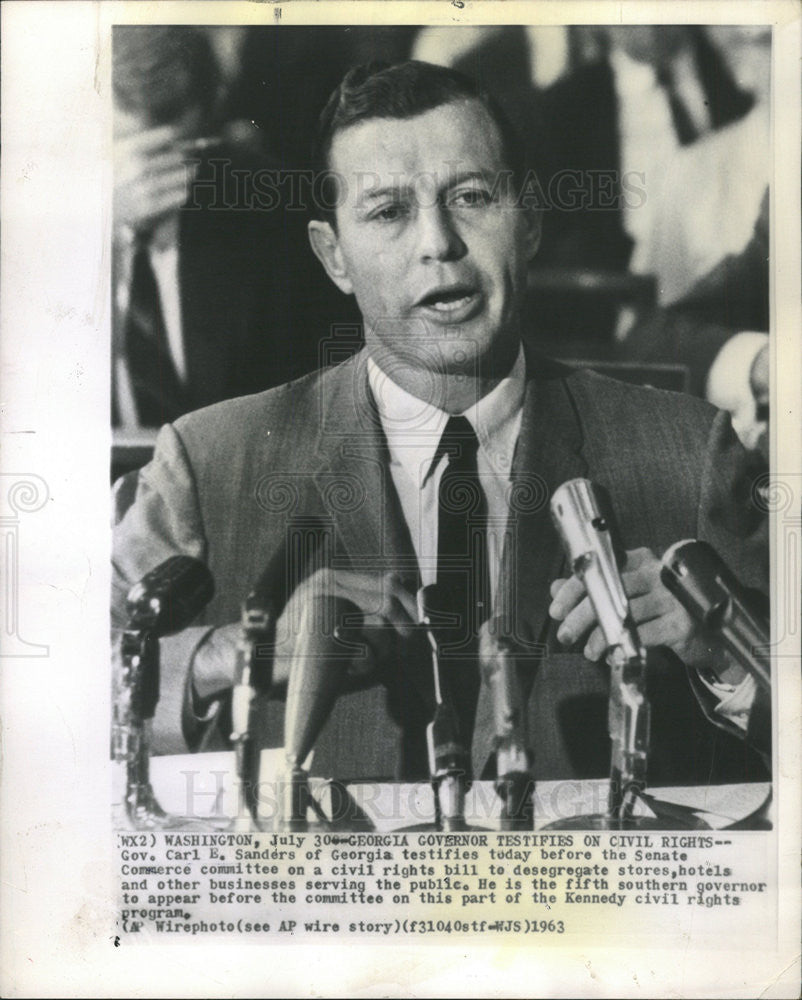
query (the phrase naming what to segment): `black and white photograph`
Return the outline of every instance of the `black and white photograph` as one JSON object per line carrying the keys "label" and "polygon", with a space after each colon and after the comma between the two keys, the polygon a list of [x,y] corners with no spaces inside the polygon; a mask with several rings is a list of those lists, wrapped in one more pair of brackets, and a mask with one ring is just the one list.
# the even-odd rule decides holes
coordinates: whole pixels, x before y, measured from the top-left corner
{"label": "black and white photograph", "polygon": [[[495,782],[505,823],[531,830],[535,782],[610,778],[606,822],[655,828],[697,829],[707,824],[646,788],[697,786],[702,804],[710,786],[758,784],[754,828],[767,826],[771,759],[768,539],[768,234],[771,31],[768,26],[650,26],[454,29],[445,28],[117,26],[111,35],[114,118],[113,381],[114,458],[140,467],[113,473],[116,507],[112,616],[120,638],[121,739],[134,745],[151,714],[150,752],[236,750],[243,795],[259,806],[261,749],[286,747],[290,799],[310,792],[303,761],[314,751],[310,774],[341,782],[429,782],[434,790],[431,830],[471,829],[464,800],[473,781]],[[276,802],[277,825],[301,826],[311,805]],[[135,827],[148,829],[147,804],[128,802]],[[718,200],[709,191],[724,162],[731,180]],[[330,828],[348,823],[346,791]],[[140,466],[147,428],[154,438],[153,456]],[[352,818],[377,828],[355,803]]]}
{"label": "black and white photograph", "polygon": [[[84,901],[60,929],[71,980],[63,995],[194,996],[797,996],[799,980],[799,447],[799,14],[790,4],[617,6],[514,5],[450,4],[72,4],[56,20],[83,25],[70,76],[76,91],[53,132],[28,130],[15,108],[31,38],[60,50],[33,3],[3,6],[3,229],[30,257],[3,254],[4,334],[16,346],[37,313],[25,268],[54,269],[41,299],[53,333],[4,356],[7,396],[4,716],[9,749],[4,799],[33,820],[4,824],[4,994],[56,995],[55,964],[29,970],[8,927],[34,918],[19,889],[42,800],[21,778],[26,729],[48,784],[64,766],[89,777],[60,783],[53,805],[69,802],[56,833],[94,844],[63,890]],[[64,159],[62,188],[32,211],[29,184]],[[83,974],[73,963],[104,941],[104,960]],[[61,661],[64,667],[36,722],[26,722]],[[83,694],[63,675],[69,663],[88,677]],[[60,857],[34,881],[51,889]]]}

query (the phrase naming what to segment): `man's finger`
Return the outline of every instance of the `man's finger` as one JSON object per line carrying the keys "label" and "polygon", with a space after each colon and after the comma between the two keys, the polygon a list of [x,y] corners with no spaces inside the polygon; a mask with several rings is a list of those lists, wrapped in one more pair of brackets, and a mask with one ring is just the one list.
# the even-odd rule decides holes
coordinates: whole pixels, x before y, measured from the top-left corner
{"label": "man's finger", "polygon": [[633,620],[638,626],[661,616],[672,613],[675,609],[676,604],[669,594],[663,594],[658,591],[653,592],[631,599],[629,605]]}
{"label": "man's finger", "polygon": [[569,646],[582,639],[596,623],[596,615],[589,598],[584,597],[567,615],[557,630],[557,639],[561,644]]}
{"label": "man's finger", "polygon": [[681,654],[682,647],[692,638],[693,628],[690,619],[682,614],[682,608],[677,613],[665,614],[651,620],[639,627],[639,635],[644,646],[650,648],[662,645],[670,648]]}
{"label": "man's finger", "polygon": [[120,152],[126,155],[134,155],[154,151],[172,144],[178,140],[179,134],[177,128],[171,124],[167,124],[129,134],[115,136],[114,142],[115,152]]}
{"label": "man's finger", "polygon": [[600,660],[605,654],[607,646],[605,637],[601,628],[597,626],[592,631],[587,641],[583,651],[585,658],[593,662]]}
{"label": "man's finger", "polygon": [[549,609],[549,616],[558,621],[563,620],[576,605],[582,600],[586,593],[584,585],[576,576],[572,576],[563,582],[557,593],[552,595],[553,599]]}
{"label": "man's finger", "polygon": [[626,553],[625,571],[633,571],[639,569],[644,565],[656,560],[656,558],[653,553],[649,548],[641,546],[635,549],[629,550]]}
{"label": "man's finger", "polygon": [[634,571],[625,571],[621,577],[625,592],[629,598],[634,598],[657,590],[664,589],[658,575],[653,567],[644,566]]}

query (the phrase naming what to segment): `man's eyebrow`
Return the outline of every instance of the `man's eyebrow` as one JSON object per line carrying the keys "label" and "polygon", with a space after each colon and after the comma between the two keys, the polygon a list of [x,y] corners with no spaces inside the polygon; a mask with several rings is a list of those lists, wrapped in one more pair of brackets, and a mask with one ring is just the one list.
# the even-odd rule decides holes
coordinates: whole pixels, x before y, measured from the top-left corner
{"label": "man's eyebrow", "polygon": [[492,171],[480,169],[475,169],[468,171],[461,171],[449,177],[444,187],[447,188],[453,187],[468,180],[473,180],[490,181],[495,173]]}
{"label": "man's eyebrow", "polygon": [[381,199],[388,196],[399,197],[402,193],[406,193],[410,189],[408,185],[391,184],[383,187],[362,191],[359,196],[359,203],[365,203]]}
{"label": "man's eyebrow", "polygon": [[[387,185],[379,188],[365,190],[360,193],[359,202],[363,204],[372,202],[388,196],[395,197],[406,195],[415,188],[415,178],[414,176],[403,183]],[[447,177],[440,186],[439,190],[444,191],[470,180],[480,180],[484,182],[491,182],[494,171],[476,169],[467,171],[461,171]],[[423,176],[430,177],[428,172]]]}

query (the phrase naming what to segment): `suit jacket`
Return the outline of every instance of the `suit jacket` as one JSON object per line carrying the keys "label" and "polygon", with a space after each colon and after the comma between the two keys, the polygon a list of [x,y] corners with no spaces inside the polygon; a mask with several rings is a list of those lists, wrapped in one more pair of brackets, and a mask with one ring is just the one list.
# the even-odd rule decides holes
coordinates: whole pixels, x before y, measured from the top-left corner
{"label": "suit jacket", "polygon": [[[581,646],[565,653],[557,644],[548,614],[550,581],[569,572],[548,508],[552,492],[567,479],[586,475],[606,487],[613,499],[626,548],[646,546],[659,553],[677,539],[696,537],[710,541],[746,584],[767,590],[768,561],[765,516],[754,504],[746,457],[726,417],[698,399],[622,384],[587,371],[569,371],[527,350],[527,380],[521,430],[513,463],[510,526],[503,576],[509,597],[537,778],[602,776],[610,764],[606,732],[607,670],[581,656]],[[115,531],[114,620],[122,626],[127,588],[167,557],[179,551],[207,561],[216,581],[216,594],[197,626],[163,644],[163,690],[157,721],[163,750],[180,748],[175,736],[190,653],[211,627],[239,620],[241,600],[267,566],[273,567],[276,591],[287,593],[295,583],[285,557],[300,529],[329,531],[332,564],[342,567],[400,571],[410,589],[417,587],[417,562],[391,478],[383,435],[369,392],[364,351],[340,365],[255,396],[232,400],[184,417],[161,430],[153,461],[140,473],[136,498]],[[423,728],[428,720],[417,650],[409,647],[383,672],[382,685],[341,698],[317,749],[317,768],[336,776],[424,776]],[[649,676],[653,697],[651,784],[699,780],[740,780],[765,774],[744,743],[705,719],[677,658],[655,654]],[[473,750],[475,773],[482,773],[492,748],[490,705],[480,693]],[[270,701],[260,709],[261,740],[281,746],[281,707]]]}

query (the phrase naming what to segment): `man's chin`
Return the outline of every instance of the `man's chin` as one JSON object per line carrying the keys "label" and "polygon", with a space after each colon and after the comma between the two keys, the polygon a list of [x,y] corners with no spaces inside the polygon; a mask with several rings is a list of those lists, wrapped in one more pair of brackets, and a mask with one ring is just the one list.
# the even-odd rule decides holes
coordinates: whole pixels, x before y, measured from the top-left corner
{"label": "man's chin", "polygon": [[502,331],[488,323],[486,317],[478,317],[472,322],[461,324],[425,323],[418,316],[414,321],[405,323],[402,332],[396,324],[389,328],[378,322],[366,339],[366,343],[375,361],[388,372],[399,364],[431,374],[450,376],[477,377],[506,372],[515,360],[520,339],[518,333],[510,329]]}

